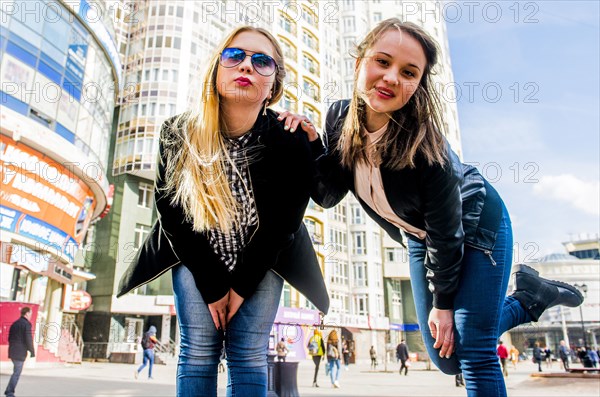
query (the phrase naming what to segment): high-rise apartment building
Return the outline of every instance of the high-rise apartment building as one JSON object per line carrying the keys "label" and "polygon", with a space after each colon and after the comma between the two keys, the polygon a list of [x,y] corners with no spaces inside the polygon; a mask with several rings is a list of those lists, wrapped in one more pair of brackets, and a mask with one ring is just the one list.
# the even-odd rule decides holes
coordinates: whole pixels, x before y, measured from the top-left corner
{"label": "high-rise apartment building", "polygon": [[[156,325],[161,341],[177,340],[177,333],[170,276],[162,277],[120,299],[115,297],[119,279],[145,238],[156,218],[152,196],[160,125],[165,119],[188,109],[198,97],[201,85],[200,78],[209,56],[222,38],[236,26],[243,24],[265,27],[278,39],[284,51],[286,66],[285,93],[275,108],[306,114],[318,127],[323,128],[328,107],[334,100],[351,97],[354,67],[353,46],[380,20],[394,15],[404,20],[402,1],[221,1],[217,2],[189,1],[143,0],[134,2],[136,9],[124,9],[115,16],[115,39],[122,65],[123,89],[118,101],[108,163],[110,183],[114,185],[115,196],[112,211],[95,228],[95,250],[89,261],[97,278],[89,287],[95,304],[86,316],[85,338],[102,346],[95,354],[106,355],[112,351],[124,352],[135,348],[135,338],[149,325]],[[367,359],[369,350],[363,346],[376,345],[382,357],[386,343],[395,343],[403,332],[414,331],[416,321],[411,303],[406,256],[403,248],[386,237],[384,232],[368,217],[354,198],[349,196],[334,208],[327,211],[311,202],[305,216],[305,223],[312,236],[332,301],[331,311],[325,318],[326,325],[340,329],[344,337],[355,342],[355,359]],[[441,67],[437,77],[441,85],[451,82],[452,76],[444,21],[427,19],[425,14],[412,12],[406,18],[423,26],[438,39],[442,50]],[[444,110],[449,139],[456,151],[461,153],[455,104],[445,102]],[[286,284],[282,296],[282,306],[310,312],[315,308],[302,296]]]}

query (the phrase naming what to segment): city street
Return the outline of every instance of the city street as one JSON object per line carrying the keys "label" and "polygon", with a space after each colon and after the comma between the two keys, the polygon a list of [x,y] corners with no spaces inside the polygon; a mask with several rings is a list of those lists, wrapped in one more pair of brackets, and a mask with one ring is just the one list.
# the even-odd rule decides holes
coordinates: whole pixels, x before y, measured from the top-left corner
{"label": "city street", "polygon": [[[168,365],[158,365],[154,367],[153,380],[147,380],[147,368],[137,381],[133,375],[136,367],[132,365],[103,363],[87,363],[65,367],[39,368],[25,368],[17,389],[18,397],[41,396],[76,396],[80,397],[121,396],[172,396],[176,393],[174,384],[176,367],[172,362]],[[455,387],[453,377],[444,375],[437,370],[427,371],[423,363],[414,363],[408,376],[401,376],[396,372],[371,372],[366,365],[351,365],[349,371],[342,370],[340,379],[341,389],[334,389],[325,374],[322,366],[319,375],[319,388],[311,388],[314,365],[311,361],[302,361],[299,367],[298,385],[301,396],[370,396],[466,396],[465,389]],[[516,370],[510,369],[507,385],[509,396],[572,396],[583,397],[600,395],[600,379],[564,378],[534,378],[529,376],[536,368],[530,362],[521,362]],[[10,367],[3,365],[1,373],[2,392],[6,386],[11,371]],[[226,379],[222,374],[219,378],[219,396],[225,396]],[[543,369],[547,372],[562,372],[556,362],[552,369]]]}

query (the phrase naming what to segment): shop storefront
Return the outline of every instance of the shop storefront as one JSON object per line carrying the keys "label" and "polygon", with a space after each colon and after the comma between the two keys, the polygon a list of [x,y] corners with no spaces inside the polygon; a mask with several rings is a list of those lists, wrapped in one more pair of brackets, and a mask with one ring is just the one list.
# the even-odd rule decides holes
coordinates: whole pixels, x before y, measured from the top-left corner
{"label": "shop storefront", "polygon": [[303,309],[284,307],[279,307],[270,337],[269,350],[273,352],[278,341],[283,337],[288,348],[287,361],[300,361],[306,359],[308,355],[307,349],[308,341],[313,334],[313,330],[320,324],[320,316],[319,311],[315,310]]}

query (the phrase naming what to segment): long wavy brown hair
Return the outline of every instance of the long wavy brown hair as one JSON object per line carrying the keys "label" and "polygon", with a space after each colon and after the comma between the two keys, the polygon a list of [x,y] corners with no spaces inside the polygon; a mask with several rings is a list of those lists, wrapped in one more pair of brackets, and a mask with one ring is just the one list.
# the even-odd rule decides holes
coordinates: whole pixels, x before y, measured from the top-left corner
{"label": "long wavy brown hair", "polygon": [[439,48],[435,40],[418,25],[408,22],[403,22],[396,18],[390,18],[379,23],[357,46],[353,55],[357,60],[357,66],[354,73],[354,87],[348,114],[344,122],[337,148],[343,165],[351,170],[358,161],[367,161],[366,140],[363,132],[366,122],[366,104],[357,85],[358,72],[367,52],[387,30],[395,29],[412,37],[420,43],[426,56],[427,63],[417,89],[405,106],[389,114],[390,121],[385,133],[375,146],[377,157],[381,159],[381,165],[389,169],[396,170],[415,167],[415,159],[417,155],[422,155],[429,165],[438,164],[444,166],[447,161],[447,144],[442,134],[441,107],[432,82],[433,69],[438,60]]}

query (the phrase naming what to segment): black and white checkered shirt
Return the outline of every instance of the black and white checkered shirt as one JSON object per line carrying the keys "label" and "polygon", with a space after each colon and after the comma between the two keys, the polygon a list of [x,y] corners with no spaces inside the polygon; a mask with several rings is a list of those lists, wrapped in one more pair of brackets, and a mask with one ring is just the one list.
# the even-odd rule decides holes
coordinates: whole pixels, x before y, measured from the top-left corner
{"label": "black and white checkered shirt", "polygon": [[250,180],[247,157],[247,152],[253,132],[252,131],[238,138],[225,138],[230,158],[236,166],[237,172],[228,161],[224,163],[224,167],[234,199],[240,204],[242,210],[237,212],[237,222],[240,227],[234,227],[230,232],[225,233],[218,228],[211,229],[209,235],[209,240],[214,251],[220,259],[227,267],[230,272],[234,270],[238,253],[246,246],[250,228],[258,222],[258,217]]}

